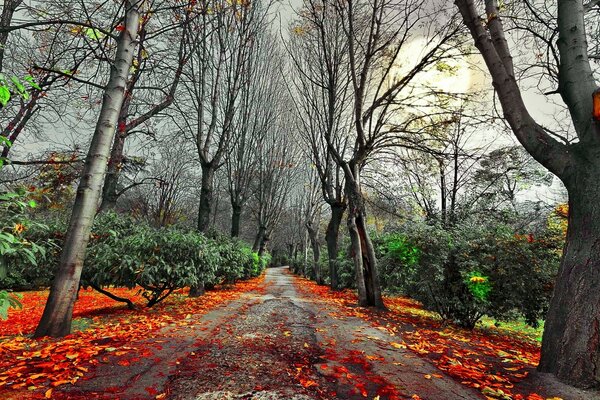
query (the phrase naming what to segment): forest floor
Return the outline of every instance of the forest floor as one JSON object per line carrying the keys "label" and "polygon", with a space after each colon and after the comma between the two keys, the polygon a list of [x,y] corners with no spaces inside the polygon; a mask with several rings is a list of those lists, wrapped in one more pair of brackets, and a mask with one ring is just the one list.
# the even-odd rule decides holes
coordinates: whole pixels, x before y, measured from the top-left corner
{"label": "forest floor", "polygon": [[0,399],[44,398],[61,399],[183,399],[206,400],[249,399],[265,400],[346,399],[417,399],[440,400],[467,399],[549,399],[582,400],[600,399],[599,393],[570,388],[535,370],[539,355],[539,344],[525,337],[508,337],[493,331],[466,331],[444,325],[412,301],[402,298],[386,298],[389,311],[375,311],[357,307],[355,295],[350,292],[335,292],[304,279],[292,276],[286,268],[268,269],[264,277],[208,293],[200,299],[189,300],[180,295],[155,309],[131,312],[122,308],[100,308],[84,292],[75,313],[81,330],[62,340],[44,339],[37,341],[22,335],[33,331],[37,310],[28,310],[20,323],[0,322]]}

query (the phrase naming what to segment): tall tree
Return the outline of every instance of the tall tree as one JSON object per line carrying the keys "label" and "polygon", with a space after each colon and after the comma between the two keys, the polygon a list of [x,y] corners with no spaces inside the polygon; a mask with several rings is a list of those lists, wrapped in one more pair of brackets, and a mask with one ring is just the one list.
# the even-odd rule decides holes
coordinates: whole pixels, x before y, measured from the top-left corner
{"label": "tall tree", "polygon": [[[113,142],[107,173],[104,181],[101,208],[102,210],[114,208],[123,190],[119,190],[119,181],[125,158],[126,139],[141,132],[152,134],[147,123],[173,104],[176,92],[181,79],[183,69],[190,58],[190,54],[198,42],[196,35],[190,28],[191,21],[199,16],[196,9],[186,6],[174,7],[166,17],[153,11],[148,11],[142,16],[137,51],[134,60],[134,69],[127,82],[126,97],[119,114],[118,129]],[[174,56],[171,48],[163,45],[168,41],[178,41],[179,45]],[[159,102],[154,101],[157,95],[162,97]],[[165,75],[172,78],[165,84]],[[176,21],[169,25],[169,20]],[[158,54],[150,54],[153,50]]]}
{"label": "tall tree", "polygon": [[86,249],[101,193],[101,188],[106,170],[111,145],[115,132],[120,109],[125,97],[124,91],[134,55],[138,33],[140,14],[140,2],[123,1],[123,28],[117,39],[117,47],[109,78],[105,88],[103,102],[98,121],[89,149],[73,208],[67,233],[65,239],[58,269],[50,290],[50,294],[40,322],[35,332],[35,336],[64,336],[70,333],[73,307],[76,299]]}
{"label": "tall tree", "polygon": [[[331,137],[326,135],[326,141],[335,161],[344,171],[346,197],[348,204],[347,226],[351,240],[359,302],[361,306],[384,307],[380,286],[375,251],[368,232],[365,202],[362,190],[361,175],[363,169],[374,154],[388,147],[398,145],[398,134],[415,119],[407,111],[416,100],[414,88],[417,84],[415,78],[453,53],[451,42],[457,31],[451,24],[437,24],[425,11],[431,4],[415,1],[377,0],[373,2],[350,0],[346,2],[334,2],[336,10],[343,22],[343,29],[348,45],[348,65],[352,91],[353,139],[348,154],[338,152]],[[399,58],[413,37],[415,29],[421,24],[427,24],[431,28],[422,33],[427,44],[424,50],[409,64],[408,68],[399,66]],[[396,122],[405,119],[402,124]]]}
{"label": "tall tree", "polygon": [[201,187],[198,212],[198,231],[206,231],[210,226],[213,204],[213,191],[215,173],[223,164],[223,158],[228,152],[235,134],[234,127],[235,116],[244,82],[248,79],[250,54],[254,51],[256,37],[264,28],[270,4],[261,2],[214,0],[202,5],[205,9],[200,18],[195,21],[194,29],[199,36],[200,43],[192,54],[191,62],[184,70],[184,81],[187,93],[187,101],[192,109],[192,113],[184,102],[180,102],[179,106],[185,118],[182,122],[186,131],[193,134],[202,171]]}
{"label": "tall tree", "polygon": [[488,68],[506,120],[521,144],[535,159],[563,181],[569,193],[569,223],[566,243],[552,299],[545,323],[539,371],[554,373],[561,380],[582,387],[600,386],[600,309],[600,253],[597,248],[600,241],[600,182],[597,177],[600,172],[600,126],[598,114],[595,119],[593,98],[597,85],[590,62],[586,32],[586,12],[599,6],[595,0],[586,5],[582,0],[558,0],[553,10],[558,32],[557,48],[558,84],[557,92],[568,109],[577,140],[573,142],[554,136],[532,117],[524,102],[518,82],[513,59],[500,16],[502,12],[496,0],[486,0],[484,12],[474,0],[454,0]]}
{"label": "tall tree", "polygon": [[257,154],[256,149],[264,138],[264,132],[268,131],[276,123],[277,117],[276,113],[281,87],[278,79],[273,79],[281,74],[278,50],[278,42],[274,36],[266,31],[257,34],[253,44],[255,48],[250,55],[246,73],[247,77],[242,84],[239,103],[236,109],[233,125],[234,137],[231,151],[225,161],[227,176],[227,186],[232,210],[231,233],[232,238],[238,236],[240,232],[241,217],[244,206],[252,194],[252,180],[257,177]]}
{"label": "tall tree", "polygon": [[348,142],[347,133],[351,126],[350,99],[350,77],[348,69],[348,42],[343,29],[343,22],[330,1],[305,0],[303,9],[298,13],[298,19],[291,27],[291,38],[287,47],[293,72],[290,79],[296,111],[301,117],[297,119],[305,146],[318,174],[324,199],[330,209],[330,217],[325,236],[327,247],[331,288],[338,289],[337,263],[339,230],[347,206],[344,191],[344,174],[339,164],[335,162],[325,137],[331,137],[330,142],[338,154],[344,154]]}

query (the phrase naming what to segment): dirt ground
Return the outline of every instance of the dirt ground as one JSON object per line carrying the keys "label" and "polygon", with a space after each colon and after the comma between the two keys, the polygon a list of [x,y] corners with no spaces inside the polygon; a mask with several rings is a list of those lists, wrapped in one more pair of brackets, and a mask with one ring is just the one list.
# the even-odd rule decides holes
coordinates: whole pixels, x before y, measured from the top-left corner
{"label": "dirt ground", "polygon": [[[169,327],[140,343],[132,343],[132,347],[152,349],[153,356],[125,362],[116,358],[98,366],[91,374],[70,388],[55,392],[53,398],[218,400],[239,399],[274,400],[279,399],[299,400],[310,399],[404,399],[453,400],[485,398],[477,391],[460,384],[442,373],[426,360],[406,349],[391,347],[390,342],[399,339],[359,318],[341,316],[334,306],[312,299],[296,290],[294,277],[284,268],[268,269],[264,286],[203,316],[190,316],[197,322],[186,327]],[[600,398],[596,393],[579,391],[560,384],[546,376],[532,374],[530,385],[551,389],[553,394],[567,400],[590,400]]]}

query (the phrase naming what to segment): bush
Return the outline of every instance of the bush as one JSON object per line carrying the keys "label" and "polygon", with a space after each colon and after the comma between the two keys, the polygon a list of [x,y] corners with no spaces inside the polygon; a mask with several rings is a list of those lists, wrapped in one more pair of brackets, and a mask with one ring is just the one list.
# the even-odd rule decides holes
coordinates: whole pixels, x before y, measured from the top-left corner
{"label": "bush", "polygon": [[443,319],[471,329],[484,314],[500,320],[510,319],[517,315],[522,315],[530,325],[535,326],[546,312],[559,262],[559,244],[553,235],[543,234],[535,238],[529,235],[515,235],[511,226],[488,221],[465,221],[446,229],[436,225],[432,226],[421,223],[412,223],[404,227],[401,234],[397,233],[379,239],[378,248],[381,258],[381,275],[386,289],[402,292],[422,302],[425,307],[437,312]]}
{"label": "bush", "polygon": [[151,306],[161,301],[176,289],[196,284],[199,280],[212,281],[220,258],[218,247],[203,236],[193,232],[187,232],[171,228],[156,229],[147,224],[111,213],[99,215],[95,222],[90,244],[87,252],[82,278],[82,284],[98,288],[116,286],[133,288],[139,286],[144,289],[143,295]]}
{"label": "bush", "polygon": [[[117,298],[109,293],[110,287],[141,287],[150,306],[160,302],[176,289],[203,282],[209,286],[222,283],[232,283],[238,280],[260,275],[268,258],[260,260],[245,243],[225,237],[208,238],[194,231],[188,231],[173,227],[157,229],[142,221],[112,212],[99,214],[95,219],[86,254],[81,282],[82,286],[90,286],[118,300],[134,305],[126,299]],[[63,220],[58,219],[46,225],[31,222],[22,234],[31,246],[41,249],[36,264],[28,258],[11,259],[10,273],[0,283],[10,288],[27,289],[49,285],[59,260],[66,224]]]}

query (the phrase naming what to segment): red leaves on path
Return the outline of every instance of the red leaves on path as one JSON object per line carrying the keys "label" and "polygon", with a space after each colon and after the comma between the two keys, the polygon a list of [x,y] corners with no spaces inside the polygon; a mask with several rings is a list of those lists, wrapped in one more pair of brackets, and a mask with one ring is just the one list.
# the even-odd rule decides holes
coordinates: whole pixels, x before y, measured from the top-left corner
{"label": "red leaves on path", "polygon": [[[33,398],[52,398],[52,388],[69,383],[73,384],[87,373],[91,366],[107,361],[109,356],[135,355],[121,361],[130,363],[141,357],[152,357],[151,351],[126,345],[140,339],[152,337],[154,332],[168,325],[182,326],[197,323],[195,316],[202,315],[219,305],[237,298],[242,293],[255,289],[263,281],[261,277],[209,292],[200,298],[188,299],[182,291],[153,308],[141,307],[137,310],[129,310],[121,303],[117,303],[94,291],[82,290],[75,306],[74,317],[91,317],[91,324],[86,330],[74,333],[62,339],[44,338],[37,340],[20,335],[32,333],[41,315],[48,291],[24,293],[22,301],[24,309],[11,311],[8,320],[0,322],[0,397],[20,399]],[[135,289],[113,289],[118,295],[131,298],[136,293]]]}
{"label": "red leaves on path", "polygon": [[[310,280],[299,278],[301,281],[298,287],[312,298],[318,298],[325,302],[337,305],[346,316],[358,317],[368,321],[376,328],[387,331],[391,336],[402,336],[390,342],[391,347],[409,349],[432,362],[435,366],[463,384],[478,389],[486,397],[492,399],[536,400],[544,398],[537,394],[515,389],[515,385],[527,377],[529,370],[537,365],[540,353],[539,344],[527,341],[523,338],[508,337],[492,331],[475,330],[471,331],[443,324],[435,315],[422,309],[420,304],[408,298],[396,297],[384,299],[389,311],[375,311],[371,309],[356,307],[357,297],[352,291],[335,292],[324,286],[320,286]],[[430,375],[423,379],[431,379]]]}

